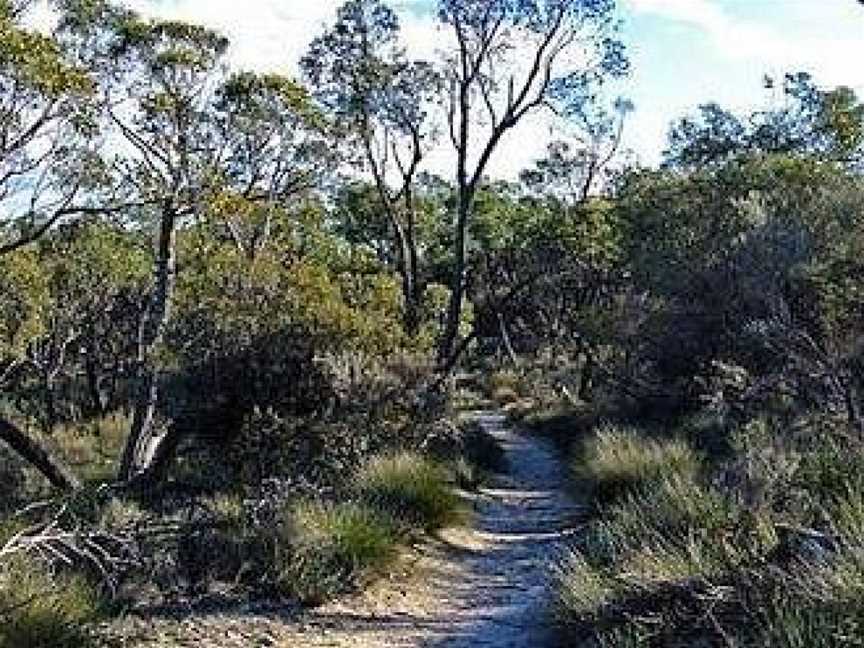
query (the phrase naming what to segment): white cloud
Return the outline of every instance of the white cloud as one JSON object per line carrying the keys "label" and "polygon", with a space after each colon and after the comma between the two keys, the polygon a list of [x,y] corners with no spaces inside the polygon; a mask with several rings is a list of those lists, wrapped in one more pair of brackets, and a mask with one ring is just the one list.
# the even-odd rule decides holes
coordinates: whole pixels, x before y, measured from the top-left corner
{"label": "white cloud", "polygon": [[[206,25],[223,33],[232,41],[229,58],[232,67],[260,71],[274,71],[296,76],[300,74],[298,63],[312,39],[323,31],[327,24],[332,23],[343,0],[246,0],[246,7],[235,0],[127,0],[126,5],[146,16],[182,20]],[[542,154],[549,137],[547,121],[536,120],[528,121],[502,142],[490,165],[489,173],[494,176],[513,177],[533,159]],[[390,2],[400,15],[402,41],[410,58],[434,59],[439,49],[446,46],[451,37],[448,32],[440,30],[431,12],[418,11],[418,4],[403,0]],[[427,169],[447,177],[455,173],[454,156],[447,140],[442,136],[442,143],[428,156]]]}
{"label": "white cloud", "polygon": [[[837,29],[848,26],[846,13],[827,2],[814,3],[816,11],[832,16],[836,21],[834,30],[821,30],[812,25],[806,34],[790,34],[785,28],[790,22],[787,12],[779,13],[773,22],[745,20],[732,14],[717,0],[625,0],[634,14],[649,14],[691,26],[704,32],[717,54],[733,62],[762,67],[765,72],[781,72],[803,70],[818,72],[820,81],[827,84],[849,84],[864,87],[864,68],[859,63],[864,43],[864,17],[859,30]],[[782,3],[778,3],[778,9],[782,9]]]}
{"label": "white cloud", "polygon": [[143,15],[199,23],[220,31],[230,38],[232,46],[229,56],[232,66],[263,71],[277,71],[297,75],[297,63],[313,37],[322,30],[325,24],[332,21],[340,3],[336,0],[248,0],[244,3],[233,0],[164,0],[157,2],[150,0],[134,0],[125,3]]}

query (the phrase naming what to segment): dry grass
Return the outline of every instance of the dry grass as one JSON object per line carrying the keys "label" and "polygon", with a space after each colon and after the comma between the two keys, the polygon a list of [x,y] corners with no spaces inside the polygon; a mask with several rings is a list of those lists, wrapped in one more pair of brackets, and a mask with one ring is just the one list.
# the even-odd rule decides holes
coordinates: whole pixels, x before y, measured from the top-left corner
{"label": "dry grass", "polygon": [[702,469],[701,460],[685,441],[676,439],[668,440],[656,440],[644,437],[634,430],[604,423],[598,430],[595,436],[584,443],[583,450],[574,462],[573,471],[577,479],[591,485],[599,499],[605,501],[629,489],[667,477],[674,476],[694,480]]}
{"label": "dry grass", "polygon": [[364,578],[385,566],[395,555],[397,536],[393,523],[378,511],[360,503],[350,502],[331,504],[316,502],[304,502],[293,507],[287,517],[284,534],[285,545],[279,560],[279,581],[282,589],[307,603],[316,604],[349,590]]}
{"label": "dry grass", "polygon": [[444,465],[414,453],[404,452],[375,457],[361,469],[355,478],[354,487],[358,499],[392,517],[401,524],[429,531],[464,522],[466,513],[462,502],[450,484],[451,474]]}

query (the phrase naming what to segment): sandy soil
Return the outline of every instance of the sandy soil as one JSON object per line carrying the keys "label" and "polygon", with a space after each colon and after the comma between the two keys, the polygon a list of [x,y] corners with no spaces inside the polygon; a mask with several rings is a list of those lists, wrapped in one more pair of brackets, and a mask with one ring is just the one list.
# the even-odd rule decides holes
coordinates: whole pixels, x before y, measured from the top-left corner
{"label": "sandy soil", "polygon": [[354,647],[540,648],[552,644],[549,619],[550,588],[549,563],[564,546],[568,536],[575,532],[584,512],[565,492],[565,470],[552,448],[541,439],[520,435],[505,426],[502,415],[478,414],[479,422],[500,441],[506,452],[510,470],[473,499],[476,512],[474,528],[445,530],[437,541],[416,549],[407,581],[382,581],[361,596],[326,606],[310,616],[279,645],[285,648]]}
{"label": "sandy soil", "polygon": [[312,612],[259,608],[192,615],[186,618],[139,619],[119,645],[133,647],[158,646],[201,648],[320,648],[324,647],[391,648],[542,648],[553,645],[549,612],[552,597],[549,564],[576,530],[585,511],[566,494],[566,470],[547,441],[518,434],[507,426],[502,415],[480,412],[476,418],[505,448],[509,470],[475,495],[470,496],[475,512],[472,527],[445,530],[437,537],[405,551],[393,571],[361,594],[332,603]]}

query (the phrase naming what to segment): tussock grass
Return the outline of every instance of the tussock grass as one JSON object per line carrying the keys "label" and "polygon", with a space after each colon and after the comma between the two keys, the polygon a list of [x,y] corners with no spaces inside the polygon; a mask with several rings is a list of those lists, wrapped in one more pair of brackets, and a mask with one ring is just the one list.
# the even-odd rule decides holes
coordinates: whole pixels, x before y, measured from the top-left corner
{"label": "tussock grass", "polygon": [[654,440],[640,435],[634,430],[605,423],[597,432],[596,436],[586,441],[582,453],[574,460],[573,471],[578,480],[591,485],[597,498],[602,501],[608,501],[625,491],[667,477],[694,481],[701,469],[701,460],[685,441],[676,439],[668,440]]}
{"label": "tussock grass", "polygon": [[569,551],[553,568],[553,577],[557,587],[556,616],[565,622],[574,619],[591,620],[597,618],[603,607],[613,600],[614,592],[611,581],[598,569],[590,564],[580,551]]}
{"label": "tussock grass", "polygon": [[279,581],[283,590],[310,604],[316,604],[352,588],[365,577],[387,565],[394,556],[397,545],[397,535],[393,523],[377,510],[359,502],[347,502],[335,504],[316,502],[302,502],[288,512],[285,529],[288,550],[283,554],[279,571]]}
{"label": "tussock grass", "polygon": [[52,575],[44,566],[22,558],[18,558],[0,566],[0,648],[84,648],[94,645],[91,634],[86,630],[86,624],[96,619],[99,611],[99,599],[94,589],[83,577],[67,575]]}
{"label": "tussock grass", "polygon": [[600,563],[609,564],[625,560],[645,546],[675,547],[682,551],[691,543],[701,539],[719,548],[721,539],[728,537],[736,527],[736,508],[715,489],[703,486],[691,479],[673,475],[649,486],[628,492],[620,501],[606,509],[603,515],[589,528],[585,542],[591,557]]}
{"label": "tussock grass", "polygon": [[400,525],[430,531],[464,521],[466,514],[461,501],[450,485],[450,473],[444,465],[414,453],[405,452],[397,454],[375,457],[361,469],[355,478],[354,489],[359,500],[398,521]]}
{"label": "tussock grass", "polygon": [[843,490],[834,497],[829,506],[832,531],[841,542],[853,546],[864,541],[864,490],[857,488],[851,484],[846,484]]}
{"label": "tussock grass", "polygon": [[613,648],[687,645],[796,648],[864,645],[864,486],[858,472],[862,450],[846,436],[813,436],[813,430],[758,418],[732,431],[724,443],[727,451],[707,464],[682,441],[602,426],[584,446],[575,472],[593,485],[598,514],[578,546],[556,566],[559,619],[571,639],[579,645]]}

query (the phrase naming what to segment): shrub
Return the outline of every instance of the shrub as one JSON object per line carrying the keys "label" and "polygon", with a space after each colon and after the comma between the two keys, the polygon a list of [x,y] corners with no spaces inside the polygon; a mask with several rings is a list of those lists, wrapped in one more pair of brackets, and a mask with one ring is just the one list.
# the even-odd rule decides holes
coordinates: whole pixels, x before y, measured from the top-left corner
{"label": "shrub", "polygon": [[331,504],[316,502],[305,502],[294,506],[288,514],[283,531],[283,539],[288,545],[282,548],[279,581],[282,590],[295,596],[305,603],[316,604],[352,588],[366,575],[385,566],[395,553],[396,539],[393,524],[378,511],[358,502]]}
{"label": "shrub", "polygon": [[450,485],[448,472],[443,465],[413,453],[404,452],[396,455],[384,455],[374,458],[359,471],[354,486],[359,499],[380,511],[389,515],[406,526],[431,531],[461,521],[465,515],[461,501]]}
{"label": "shrub", "polygon": [[43,566],[21,559],[17,559],[0,566],[0,648],[83,648],[92,644],[92,639],[85,625],[96,618],[98,609],[98,598],[93,587],[82,577],[69,575],[54,576]]}
{"label": "shrub", "polygon": [[499,387],[492,391],[490,398],[497,403],[502,405],[506,405],[516,403],[520,398],[519,393],[508,387]]}
{"label": "shrub", "polygon": [[489,373],[486,382],[486,388],[487,396],[498,403],[510,403],[519,399],[523,389],[523,380],[519,373],[511,370],[500,370]]}
{"label": "shrub", "polygon": [[701,470],[701,460],[685,442],[680,440],[654,440],[641,436],[634,430],[624,429],[611,425],[605,425],[597,432],[596,436],[585,442],[583,449],[574,464],[574,472],[577,478],[591,485],[597,498],[602,501],[611,499],[628,489],[635,488],[665,477],[678,477],[693,480]]}

